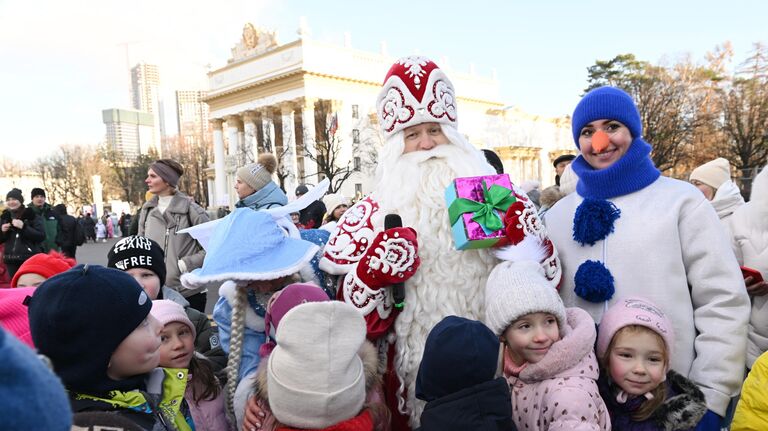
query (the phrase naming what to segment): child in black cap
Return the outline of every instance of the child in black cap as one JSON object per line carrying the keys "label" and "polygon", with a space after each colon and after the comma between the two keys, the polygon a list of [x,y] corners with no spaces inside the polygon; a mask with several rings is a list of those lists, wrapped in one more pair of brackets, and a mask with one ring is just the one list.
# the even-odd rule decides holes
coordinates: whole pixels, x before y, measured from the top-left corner
{"label": "child in black cap", "polygon": [[158,368],[161,324],[150,314],[152,301],[131,276],[119,271],[99,266],[80,265],[68,271],[52,277],[39,286],[28,302],[30,326],[33,340],[40,353],[48,357],[68,392],[73,411],[114,411],[147,429],[190,430],[191,419],[183,398],[187,379]]}
{"label": "child in black cap", "polygon": [[195,350],[208,358],[215,373],[220,371],[227,365],[227,357],[220,344],[218,330],[212,326],[207,315],[191,307],[189,303],[181,294],[165,285],[166,269],[162,247],[156,242],[148,238],[140,236],[128,236],[116,242],[114,246],[108,251],[108,267],[117,269],[128,273],[137,281],[152,300],[165,299],[175,302],[184,307],[187,317],[193,322],[196,331]]}

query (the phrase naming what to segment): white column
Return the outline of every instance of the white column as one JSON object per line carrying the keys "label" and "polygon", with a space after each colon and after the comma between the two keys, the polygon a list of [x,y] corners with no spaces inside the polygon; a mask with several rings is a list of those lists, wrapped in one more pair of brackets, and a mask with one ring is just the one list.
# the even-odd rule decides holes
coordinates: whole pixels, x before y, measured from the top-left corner
{"label": "white column", "polygon": [[[316,140],[315,117],[314,107],[315,99],[305,99],[302,109],[302,128],[303,146],[306,152],[316,158],[316,151],[315,144]],[[318,170],[316,162],[312,160],[304,154],[301,154],[304,160],[304,170],[306,179],[301,182],[316,184],[319,182],[317,175]]]}
{"label": "white column", "polygon": [[255,113],[252,111],[248,111],[243,114],[244,134],[243,146],[246,157],[245,164],[252,163],[257,159],[258,151],[256,127],[255,121],[256,117]]}
{"label": "white column", "polygon": [[298,185],[297,171],[298,165],[297,160],[295,136],[294,111],[293,105],[289,103],[285,103],[281,105],[282,137],[283,154],[281,163],[283,164],[284,170],[288,175],[285,180],[285,185],[287,196],[291,199],[295,198],[295,190]]}
{"label": "white column", "polygon": [[268,107],[261,111],[264,144],[268,149],[269,152],[275,153],[275,138],[274,123],[272,115],[272,110]]}
{"label": "white column", "polygon": [[240,120],[238,116],[229,116],[226,120],[227,124],[227,128],[229,143],[227,154],[230,156],[237,156],[239,148],[238,145],[239,139],[238,134],[239,130]]}
{"label": "white column", "polygon": [[222,126],[223,120],[218,119],[211,120],[213,128],[214,160],[215,182],[215,199],[211,201],[213,205],[222,206],[228,204],[228,198],[226,195],[226,182],[225,159],[225,152]]}

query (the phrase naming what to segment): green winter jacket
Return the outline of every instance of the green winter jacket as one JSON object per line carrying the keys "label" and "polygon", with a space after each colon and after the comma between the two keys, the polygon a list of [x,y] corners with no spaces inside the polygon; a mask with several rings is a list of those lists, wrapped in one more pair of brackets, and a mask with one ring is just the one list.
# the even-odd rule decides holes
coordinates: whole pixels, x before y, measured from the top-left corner
{"label": "green winter jacket", "polygon": [[59,231],[59,227],[58,216],[54,213],[51,204],[46,203],[40,208],[36,207],[32,202],[27,206],[34,211],[43,221],[45,233],[45,239],[42,244],[44,253],[48,253],[51,249],[59,251],[59,246],[57,243],[57,238]]}
{"label": "green winter jacket", "polygon": [[152,373],[163,373],[161,388],[154,390],[150,387],[145,391],[136,390],[130,391],[110,391],[108,399],[86,394],[69,392],[73,413],[87,411],[112,411],[132,421],[145,430],[188,431],[195,431],[195,427],[187,404],[184,398],[188,377],[187,369],[157,368]]}

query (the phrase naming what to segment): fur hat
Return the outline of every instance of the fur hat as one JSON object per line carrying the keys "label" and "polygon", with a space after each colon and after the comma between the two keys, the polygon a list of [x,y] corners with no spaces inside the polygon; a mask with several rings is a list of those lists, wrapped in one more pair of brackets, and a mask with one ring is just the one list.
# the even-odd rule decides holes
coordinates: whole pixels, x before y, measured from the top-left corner
{"label": "fur hat", "polygon": [[582,128],[594,120],[606,119],[619,121],[629,129],[633,138],[640,138],[642,134],[642,124],[639,112],[631,96],[621,89],[616,87],[604,86],[592,90],[583,97],[577,105],[572,116],[572,131],[575,144],[579,148],[579,138]]}
{"label": "fur hat", "polygon": [[138,327],[150,312],[152,302],[136,281],[128,274],[117,270],[96,265],[80,265],[47,280],[37,288],[28,305],[30,326],[34,343],[40,353],[50,357],[55,370],[69,390],[97,395],[106,393],[112,390],[124,390],[135,389],[139,379],[127,379],[123,381],[114,381],[107,376],[107,369],[113,353],[126,337]]}
{"label": "fur hat", "polygon": [[14,289],[0,289],[0,326],[16,337],[29,347],[34,348],[29,325],[29,320],[27,307],[24,303],[27,296],[31,296],[35,292],[36,287],[22,287]]}
{"label": "fur hat", "polygon": [[402,57],[394,63],[387,73],[376,103],[377,113],[383,132],[386,138],[406,128],[423,123],[432,122],[451,125],[456,128],[457,116],[455,93],[453,85],[443,71],[434,62],[424,57],[416,56]]}
{"label": "fur hat", "polygon": [[146,237],[138,236],[129,236],[123,238],[116,242],[114,246],[108,251],[108,267],[124,271],[134,268],[143,268],[151,270],[159,277],[161,286],[165,285],[166,273],[166,268],[163,249],[158,243],[153,240]]}
{"label": "fur hat", "polygon": [[41,196],[46,197],[46,193],[45,193],[44,189],[40,188],[33,188],[31,191],[31,198],[35,198],[37,196]]}
{"label": "fur hat", "polygon": [[328,194],[323,197],[322,200],[327,210],[327,214],[330,215],[337,207],[341,205],[345,205],[349,206],[350,203],[348,199],[339,193],[331,193],[333,194]]}
{"label": "fur hat", "polygon": [[727,181],[731,180],[730,169],[730,162],[724,158],[717,158],[702,165],[696,168],[691,172],[689,180],[692,181],[698,181],[707,185],[716,190],[720,188]]}
{"label": "fur hat", "polygon": [[6,201],[7,200],[11,198],[18,200],[19,202],[23,204],[24,202],[24,198],[21,190],[17,188],[13,188],[7,193],[6,197]]}
{"label": "fur hat", "polygon": [[557,291],[545,277],[543,268],[534,260],[524,260],[517,262],[504,261],[498,264],[492,271],[488,278],[485,291],[486,323],[491,330],[499,337],[510,324],[526,314],[541,312],[550,313],[555,316],[558,322],[560,333],[563,334],[566,322],[565,309]]}
{"label": "fur hat", "polygon": [[277,332],[277,345],[269,357],[267,367],[270,407],[277,420],[290,427],[306,429],[316,429],[325,428],[356,416],[360,413],[366,398],[364,368],[358,352],[365,341],[366,327],[363,317],[353,306],[339,301],[327,301],[301,304],[290,310],[283,318]]}
{"label": "fur hat", "polygon": [[238,169],[236,173],[236,176],[256,191],[260,190],[272,180],[272,175],[275,171],[277,166],[277,159],[270,153],[263,153],[258,156],[257,162],[246,165]]}
{"label": "fur hat", "polygon": [[661,309],[649,300],[637,297],[630,297],[619,300],[606,311],[599,324],[596,351],[598,358],[602,359],[606,354],[609,345],[614,336],[621,328],[632,325],[639,325],[650,329],[659,334],[665,342],[668,353],[668,357],[672,357],[674,342],[674,332],[672,324]]}
{"label": "fur hat", "polygon": [[169,323],[178,322],[187,325],[190,329],[192,333],[192,338],[196,339],[196,329],[181,305],[171,300],[156,300],[152,302],[151,315],[157,319],[163,327]]}
{"label": "fur hat", "polygon": [[314,257],[320,247],[307,241],[287,237],[282,228],[278,226],[271,214],[264,211],[254,211],[248,208],[238,208],[230,214],[217,223],[209,241],[203,266],[181,276],[181,281],[184,287],[198,287],[214,281],[221,282],[229,280],[240,282],[259,280],[272,280],[296,273]]}
{"label": "fur hat", "polygon": [[69,430],[72,423],[72,412],[67,394],[60,380],[32,350],[0,328],[0,355],[3,359],[3,365],[0,369],[0,413],[2,417],[3,429],[10,430]]}
{"label": "fur hat", "polygon": [[34,255],[28,259],[21,265],[11,281],[11,287],[17,287],[19,278],[25,274],[37,274],[47,279],[55,275],[71,269],[76,263],[75,259],[70,258],[58,252],[51,250],[48,254],[40,253]]}
{"label": "fur hat", "polygon": [[567,195],[575,191],[578,183],[579,179],[577,175],[573,169],[572,164],[568,164],[565,168],[560,178],[560,191],[563,195]]}

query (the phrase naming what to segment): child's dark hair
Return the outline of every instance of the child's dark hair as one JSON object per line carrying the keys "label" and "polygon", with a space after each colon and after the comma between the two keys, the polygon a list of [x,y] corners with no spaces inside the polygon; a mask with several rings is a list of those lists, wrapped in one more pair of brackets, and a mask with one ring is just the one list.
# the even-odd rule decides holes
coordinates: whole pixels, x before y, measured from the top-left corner
{"label": "child's dark hair", "polygon": [[[622,328],[615,333],[609,344],[604,357],[601,359],[601,363],[608,379],[610,391],[613,391],[617,385],[611,381],[609,368],[611,352],[613,349],[615,341],[621,333],[634,334],[645,332],[655,336],[661,348],[665,364],[668,368],[669,360],[669,352],[663,338],[656,332],[644,326],[636,325],[630,325]],[[638,422],[646,420],[653,414],[655,410],[661,406],[667,398],[667,385],[663,382],[649,392],[654,396],[643,402],[638,409],[632,413],[631,419]]]}
{"label": "child's dark hair", "polygon": [[205,400],[211,400],[216,398],[221,392],[221,387],[219,381],[216,377],[212,365],[208,359],[195,353],[190,360],[189,371],[192,377],[191,385],[192,389],[192,396],[195,403]]}

